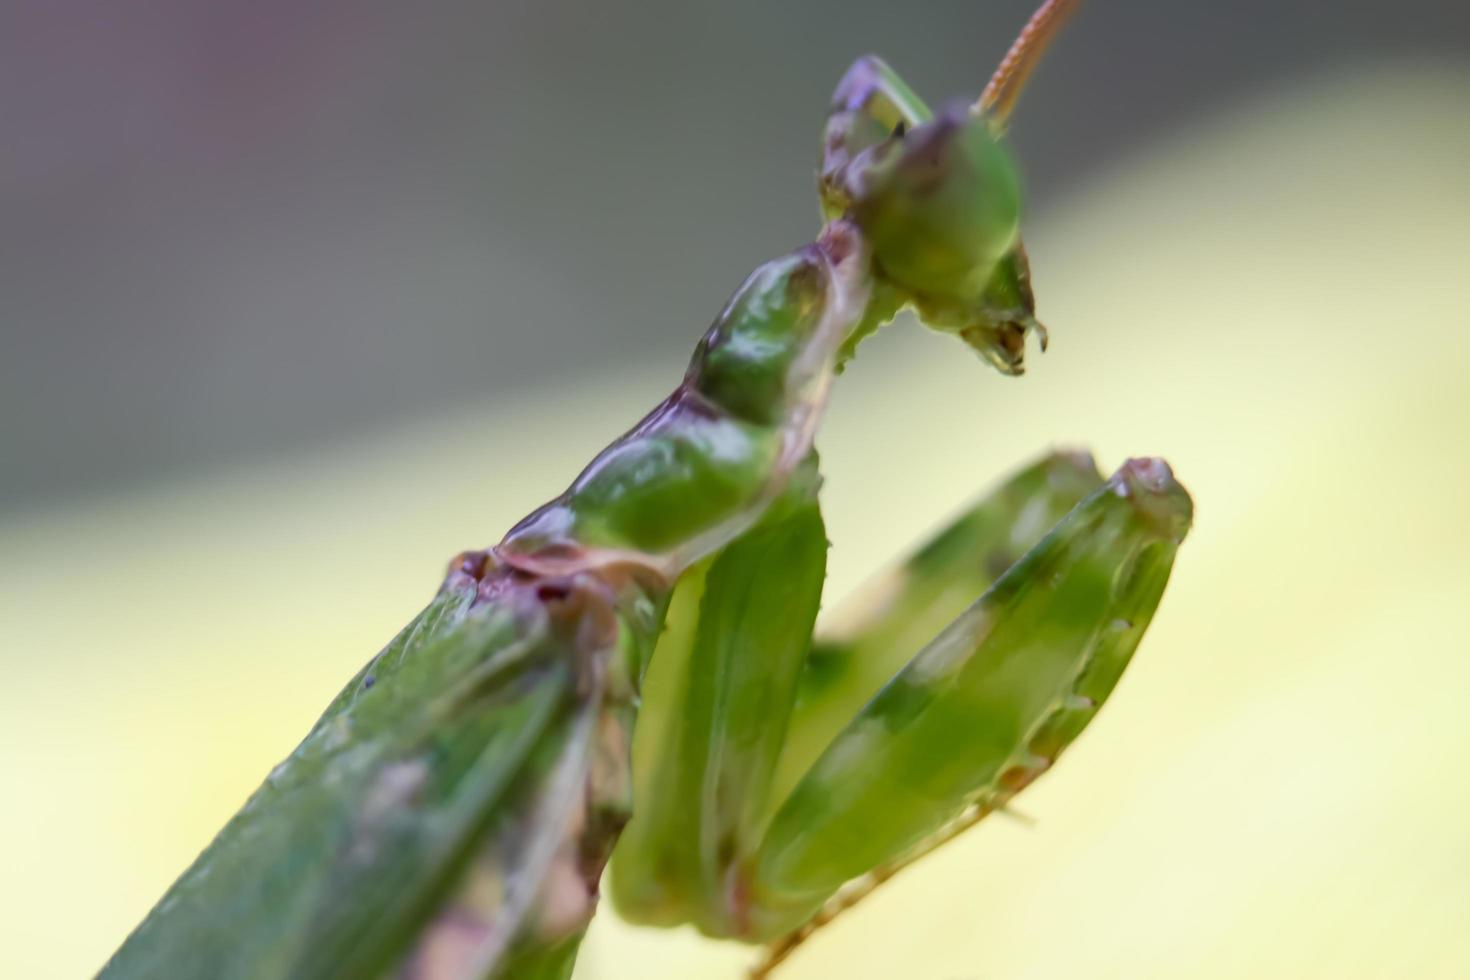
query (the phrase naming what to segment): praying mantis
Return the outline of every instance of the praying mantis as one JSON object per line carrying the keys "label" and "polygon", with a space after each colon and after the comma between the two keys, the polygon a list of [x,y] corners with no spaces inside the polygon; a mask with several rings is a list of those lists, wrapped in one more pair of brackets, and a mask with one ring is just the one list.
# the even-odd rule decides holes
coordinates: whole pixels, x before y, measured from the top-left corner
{"label": "praying mantis", "polygon": [[1044,342],[1019,233],[1018,179],[1002,135],[1026,76],[1073,4],[1046,0],[974,106],[934,113],[879,59],[860,58],[839,82],[826,120],[818,182],[825,224],[815,242],[755,269],[716,318],[674,392],[591,462],[564,493],[516,524],[496,546],[455,557],[438,595],[339,694],[295,751],[272,773],[102,969],[106,978],[567,978],[596,907],[606,864],[612,901],[626,919],[765,946],[752,975],[765,975],[811,932],[905,866],[1002,806],[1052,765],[1109,696],[1156,610],[1193,512],[1189,497],[1160,459],[1132,459],[1105,480],[1085,453],[1054,453],[1022,469],[817,628],[827,557],[814,438],[833,380],[861,340],[905,310],[966,344],[1004,374],[1022,373],[1028,333]]}

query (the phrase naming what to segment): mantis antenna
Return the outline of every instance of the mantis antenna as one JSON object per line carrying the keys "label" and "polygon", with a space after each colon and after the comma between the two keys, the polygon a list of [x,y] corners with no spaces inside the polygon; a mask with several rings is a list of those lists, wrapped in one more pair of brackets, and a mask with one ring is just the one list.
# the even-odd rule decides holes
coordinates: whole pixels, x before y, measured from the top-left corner
{"label": "mantis antenna", "polygon": [[997,68],[971,111],[976,115],[982,115],[993,122],[997,130],[1004,128],[1029,76],[1060,29],[1080,5],[1081,0],[1045,0],[1028,21]]}

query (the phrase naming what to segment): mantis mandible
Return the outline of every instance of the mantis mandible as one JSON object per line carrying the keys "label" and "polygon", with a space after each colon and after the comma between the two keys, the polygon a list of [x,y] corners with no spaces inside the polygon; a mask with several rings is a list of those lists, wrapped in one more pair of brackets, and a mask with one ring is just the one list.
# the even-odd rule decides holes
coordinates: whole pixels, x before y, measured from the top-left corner
{"label": "mantis mandible", "polygon": [[569,976],[609,858],[612,900],[626,919],[766,945],[763,975],[814,929],[896,871],[995,810],[1049,768],[1108,697],[1155,611],[1191,517],[1191,501],[1161,460],[1133,459],[1105,481],[1085,454],[1053,454],[1020,471],[814,632],[827,555],[813,438],[835,376],[861,340],[908,308],[928,327],[955,336],[1004,373],[1022,373],[1027,333],[1040,333],[1020,232],[1017,175],[1002,136],[1024,79],[1072,4],[1050,0],[1034,15],[975,106],[933,113],[882,61],[860,58],[837,85],[822,143],[818,190],[826,223],[815,242],[755,269],[716,318],[675,391],[588,465],[567,490],[514,526],[496,546],[456,557],[435,599],[348,683],[296,750],[278,766],[103,968],[105,977],[545,979]]}

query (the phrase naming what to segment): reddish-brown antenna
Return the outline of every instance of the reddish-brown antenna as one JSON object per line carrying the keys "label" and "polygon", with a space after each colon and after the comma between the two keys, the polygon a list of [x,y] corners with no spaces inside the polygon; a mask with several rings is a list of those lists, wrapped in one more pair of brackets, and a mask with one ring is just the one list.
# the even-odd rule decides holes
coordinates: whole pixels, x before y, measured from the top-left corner
{"label": "reddish-brown antenna", "polygon": [[1026,24],[994,73],[972,111],[989,119],[999,128],[1003,128],[1030,74],[1058,31],[1080,4],[1081,0],[1045,0]]}

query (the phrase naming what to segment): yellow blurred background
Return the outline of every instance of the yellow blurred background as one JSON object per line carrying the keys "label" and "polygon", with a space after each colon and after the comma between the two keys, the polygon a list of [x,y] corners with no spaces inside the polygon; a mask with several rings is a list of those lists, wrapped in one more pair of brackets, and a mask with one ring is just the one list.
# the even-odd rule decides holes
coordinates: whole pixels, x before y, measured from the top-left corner
{"label": "yellow blurred background", "polygon": [[[1090,445],[1106,469],[1130,454],[1164,454],[1196,497],[1197,519],[1154,627],[1108,708],[1058,768],[1017,801],[1034,825],[996,818],[899,878],[792,957],[791,978],[1462,978],[1470,975],[1470,500],[1470,70],[1390,61],[1369,69],[1301,77],[1141,144],[1052,200],[1027,231],[1038,294],[1054,343],[1022,381],[1002,380],[947,342],[904,324],[871,342],[839,386],[822,440],[835,598],[1003,473],[1052,445]],[[690,323],[687,345],[642,370],[572,373],[430,418],[396,423],[328,443],[0,518],[0,766],[7,792],[0,813],[0,976],[71,977],[94,971],[362,662],[429,597],[449,554],[489,543],[517,517],[560,489],[586,459],[669,388],[701,325]],[[579,978],[736,976],[750,952],[620,925],[605,908],[587,941]]]}

